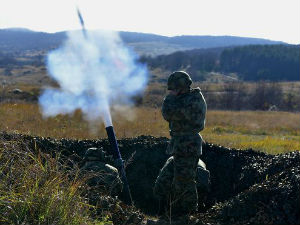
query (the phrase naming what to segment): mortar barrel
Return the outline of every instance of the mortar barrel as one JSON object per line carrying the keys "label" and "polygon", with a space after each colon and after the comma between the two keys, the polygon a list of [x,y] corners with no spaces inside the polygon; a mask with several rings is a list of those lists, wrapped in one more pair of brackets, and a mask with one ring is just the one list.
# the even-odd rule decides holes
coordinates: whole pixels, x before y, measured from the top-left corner
{"label": "mortar barrel", "polygon": [[123,192],[125,193],[126,197],[126,203],[130,205],[132,204],[132,199],[131,194],[128,183],[125,170],[123,161],[119,150],[113,126],[109,126],[105,128],[108,136],[109,143],[110,143],[113,156],[114,160],[115,158],[116,166],[117,168],[121,177],[123,184]]}

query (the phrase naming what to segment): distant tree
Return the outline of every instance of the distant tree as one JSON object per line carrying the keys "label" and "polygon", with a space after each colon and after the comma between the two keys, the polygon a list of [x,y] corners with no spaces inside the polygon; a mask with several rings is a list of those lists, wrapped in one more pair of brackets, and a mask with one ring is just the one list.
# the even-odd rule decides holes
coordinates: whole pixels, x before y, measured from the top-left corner
{"label": "distant tree", "polygon": [[239,83],[235,83],[236,87],[236,93],[234,101],[234,109],[237,110],[248,109],[249,107],[249,103],[247,97],[248,95],[246,85],[244,83],[238,82]]}
{"label": "distant tree", "polygon": [[250,45],[252,46],[234,47],[236,48],[225,49],[222,53],[220,57],[220,65],[219,69],[223,72],[235,72],[239,74],[244,80],[249,80],[253,81],[262,80],[276,81],[287,80],[300,80],[300,46],[292,45]]}
{"label": "distant tree", "polygon": [[142,56],[140,59],[141,62],[145,62],[151,68],[160,68],[172,71],[179,70],[188,70],[192,73],[193,72],[201,71],[201,73],[209,71],[213,71],[216,67],[219,56],[224,48],[219,48],[215,49],[197,49],[186,51],[180,51],[167,55],[162,55],[152,58],[153,57]]}
{"label": "distant tree", "polygon": [[6,76],[11,76],[12,74],[11,70],[13,69],[11,67],[7,67],[6,69],[5,67],[4,74]]}
{"label": "distant tree", "polygon": [[0,66],[3,67],[10,65],[13,65],[17,63],[17,61],[14,57],[6,55],[2,55],[1,57],[0,55]]}
{"label": "distant tree", "polygon": [[265,82],[260,82],[256,84],[256,87],[254,92],[251,97],[251,101],[253,109],[258,110],[267,110],[271,107],[270,106],[274,105],[277,107],[281,106],[282,101],[283,97],[283,94],[281,86],[277,83],[268,84]]}

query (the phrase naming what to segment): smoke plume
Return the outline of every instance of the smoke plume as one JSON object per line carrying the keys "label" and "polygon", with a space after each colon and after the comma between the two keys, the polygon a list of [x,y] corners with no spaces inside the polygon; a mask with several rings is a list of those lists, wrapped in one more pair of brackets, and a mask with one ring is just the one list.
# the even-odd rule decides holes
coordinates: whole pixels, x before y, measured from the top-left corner
{"label": "smoke plume", "polygon": [[112,125],[110,113],[110,107],[115,104],[122,105],[132,104],[132,97],[143,92],[147,82],[148,73],[145,66],[137,62],[137,57],[135,53],[125,46],[116,32],[87,32],[87,38],[80,31],[74,31],[67,34],[67,38],[61,47],[50,52],[47,57],[47,67],[49,75],[58,82],[60,89],[46,89],[40,97],[39,102],[42,112],[45,117],[54,116],[60,114],[71,114],[77,109],[81,109],[85,116],[90,121],[94,121],[102,118],[106,127]]}

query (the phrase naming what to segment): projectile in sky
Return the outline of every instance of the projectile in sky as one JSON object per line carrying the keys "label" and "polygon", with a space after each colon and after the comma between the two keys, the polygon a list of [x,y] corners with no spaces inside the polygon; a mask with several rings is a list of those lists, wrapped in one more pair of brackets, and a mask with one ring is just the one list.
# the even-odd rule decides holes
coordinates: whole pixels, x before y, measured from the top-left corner
{"label": "projectile in sky", "polygon": [[79,19],[82,29],[83,34],[86,39],[87,37],[87,35],[84,22],[83,18],[80,11],[78,7],[77,8],[77,14],[79,18]]}

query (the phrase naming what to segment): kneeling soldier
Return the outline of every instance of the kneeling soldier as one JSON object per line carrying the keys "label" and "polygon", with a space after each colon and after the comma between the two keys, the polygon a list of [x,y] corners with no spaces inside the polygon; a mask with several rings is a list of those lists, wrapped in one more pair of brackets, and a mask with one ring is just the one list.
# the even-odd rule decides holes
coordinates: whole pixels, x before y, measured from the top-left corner
{"label": "kneeling soldier", "polygon": [[109,164],[113,164],[113,160],[105,154],[102,148],[89,148],[86,152],[84,158],[85,163],[82,168],[83,172],[87,177],[88,181],[87,182],[90,188],[90,198],[96,200],[98,195],[102,193],[107,194],[114,196],[121,192],[122,188],[122,182],[119,176],[118,170],[114,167]]}

